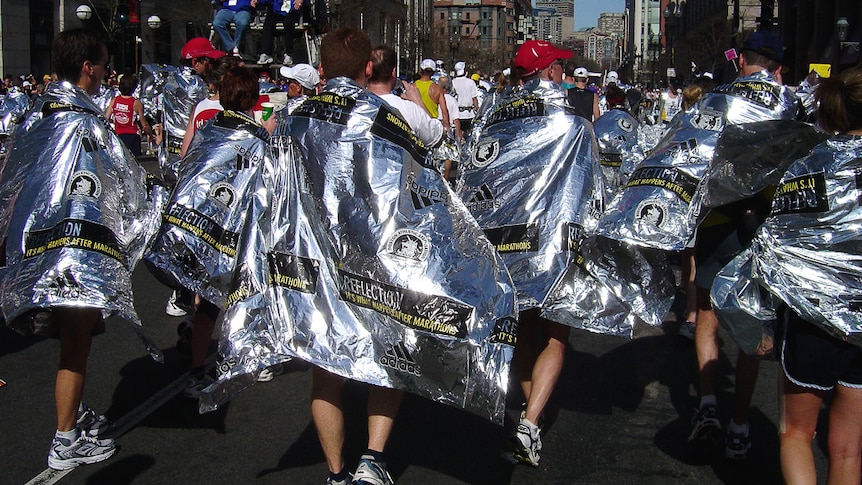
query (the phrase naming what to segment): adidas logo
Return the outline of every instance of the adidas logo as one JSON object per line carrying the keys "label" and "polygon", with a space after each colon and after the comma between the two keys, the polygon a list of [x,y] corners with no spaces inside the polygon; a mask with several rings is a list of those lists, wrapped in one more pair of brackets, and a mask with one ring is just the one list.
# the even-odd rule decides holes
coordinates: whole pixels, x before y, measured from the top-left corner
{"label": "adidas logo", "polygon": [[70,270],[67,269],[64,273],[58,276],[48,287],[49,294],[59,298],[71,298],[69,299],[79,298],[81,294],[81,290],[79,285],[72,274]]}
{"label": "adidas logo", "polygon": [[487,184],[483,184],[469,199],[466,204],[467,208],[472,212],[483,210],[495,209],[499,207],[499,202],[494,197],[489,186]]}
{"label": "adidas logo", "polygon": [[413,176],[408,177],[407,185],[411,193],[411,197],[414,209],[419,210],[430,206],[439,202],[445,202],[447,199],[447,195],[445,192],[421,185],[417,182]]}
{"label": "adidas logo", "polygon": [[415,361],[411,356],[407,348],[402,341],[386,350],[386,355],[379,357],[379,363],[384,366],[420,377],[422,376],[421,372]]}

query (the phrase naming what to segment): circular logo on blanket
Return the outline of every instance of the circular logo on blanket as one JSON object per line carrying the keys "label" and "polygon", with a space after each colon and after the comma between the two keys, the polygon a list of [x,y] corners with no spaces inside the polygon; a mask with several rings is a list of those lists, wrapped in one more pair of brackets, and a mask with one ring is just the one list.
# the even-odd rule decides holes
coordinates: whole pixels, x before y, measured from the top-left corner
{"label": "circular logo on blanket", "polygon": [[430,241],[427,236],[419,232],[408,229],[402,229],[395,232],[389,239],[386,244],[386,252],[393,255],[403,258],[418,261],[425,261],[430,253]]}
{"label": "circular logo on blanket", "polygon": [[628,133],[630,133],[634,130],[634,126],[629,119],[622,118],[618,120],[618,126],[624,131]]}
{"label": "circular logo on blanket", "polygon": [[665,203],[657,199],[648,199],[640,202],[635,211],[635,217],[638,222],[655,226],[661,228],[667,219],[667,214],[668,212]]}
{"label": "circular logo on blanket", "polygon": [[70,196],[97,198],[100,196],[102,188],[99,179],[95,173],[83,170],[74,173],[71,178],[68,188]]}
{"label": "circular logo on blanket", "polygon": [[474,166],[478,168],[482,168],[487,166],[497,159],[500,150],[500,146],[498,140],[491,140],[489,141],[483,142],[477,145],[473,153],[472,160]]}
{"label": "circular logo on blanket", "polygon": [[236,195],[233,186],[225,182],[221,182],[212,186],[209,196],[221,204],[227,207],[231,207],[234,203],[236,199]]}
{"label": "circular logo on blanket", "polygon": [[692,126],[699,129],[713,131],[720,131],[724,128],[723,116],[721,112],[710,110],[704,110],[692,115],[691,122]]}

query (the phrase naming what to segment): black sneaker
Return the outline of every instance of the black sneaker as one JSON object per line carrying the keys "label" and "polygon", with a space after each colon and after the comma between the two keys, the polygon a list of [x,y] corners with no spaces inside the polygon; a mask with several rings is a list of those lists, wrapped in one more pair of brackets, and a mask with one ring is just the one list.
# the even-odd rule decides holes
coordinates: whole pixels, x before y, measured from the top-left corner
{"label": "black sneaker", "polygon": [[693,426],[692,430],[688,438],[688,443],[708,442],[706,441],[716,442],[721,429],[721,425],[718,415],[717,406],[703,406],[696,412],[691,421]]}

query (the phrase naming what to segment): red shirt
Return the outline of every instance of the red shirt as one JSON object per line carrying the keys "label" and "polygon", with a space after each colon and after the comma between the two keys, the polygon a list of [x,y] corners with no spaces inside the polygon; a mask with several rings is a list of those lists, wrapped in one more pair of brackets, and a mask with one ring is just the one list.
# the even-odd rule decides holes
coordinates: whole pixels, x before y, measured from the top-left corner
{"label": "red shirt", "polygon": [[114,122],[115,132],[118,134],[138,134],[138,129],[135,118],[134,108],[135,98],[131,96],[124,96],[120,95],[114,98],[112,113],[112,117]]}

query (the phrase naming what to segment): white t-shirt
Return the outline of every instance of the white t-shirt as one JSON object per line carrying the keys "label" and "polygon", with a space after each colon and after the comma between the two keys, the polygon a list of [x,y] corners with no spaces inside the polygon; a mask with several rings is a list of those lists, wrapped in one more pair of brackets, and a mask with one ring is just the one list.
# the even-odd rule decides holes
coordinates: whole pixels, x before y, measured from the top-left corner
{"label": "white t-shirt", "polygon": [[380,97],[385,100],[388,104],[398,110],[415,133],[424,144],[429,147],[436,145],[443,135],[443,126],[439,121],[434,119],[422,108],[411,101],[402,98],[393,94],[384,94]]}
{"label": "white t-shirt", "polygon": [[[454,117],[460,119],[471,119],[475,117],[473,99],[478,97],[478,90],[474,81],[464,76],[454,77],[451,82],[457,96],[458,108],[454,113],[450,111],[450,117]],[[461,109],[459,108],[470,108],[468,109]]]}

